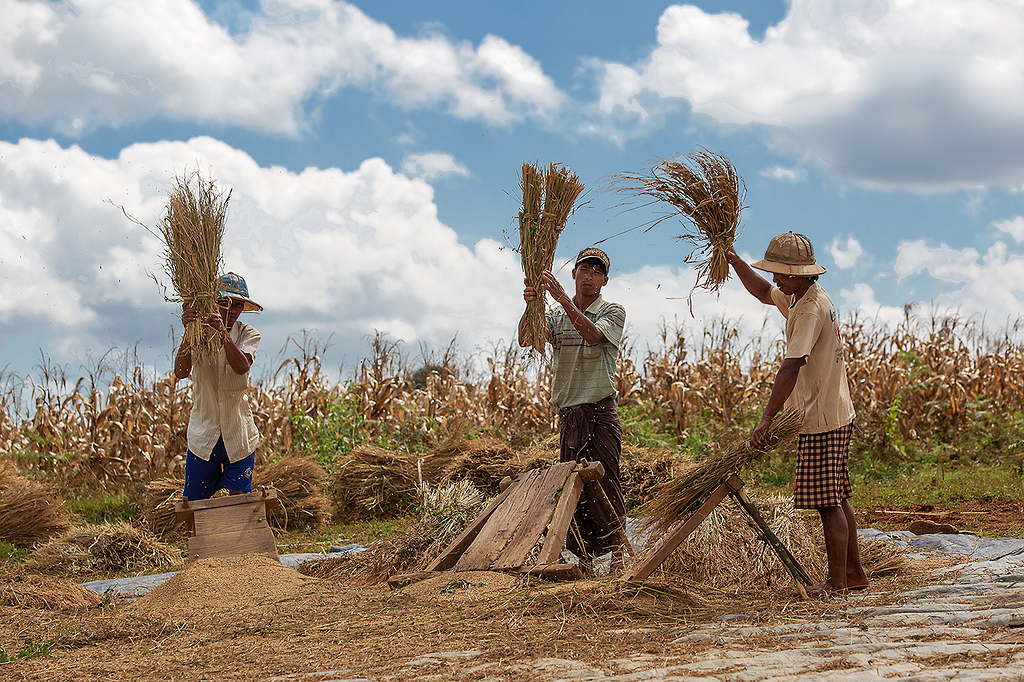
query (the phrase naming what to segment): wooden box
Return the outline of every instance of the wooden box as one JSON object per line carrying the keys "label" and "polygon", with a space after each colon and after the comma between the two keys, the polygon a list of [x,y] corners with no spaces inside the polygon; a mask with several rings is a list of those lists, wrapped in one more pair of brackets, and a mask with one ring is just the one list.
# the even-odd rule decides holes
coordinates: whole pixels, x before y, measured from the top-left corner
{"label": "wooden box", "polygon": [[197,501],[183,500],[175,505],[176,517],[185,523],[189,534],[189,562],[208,557],[231,557],[254,553],[263,554],[279,561],[275,538],[267,520],[268,510],[279,506],[276,490],[266,489],[245,494],[233,495]]}

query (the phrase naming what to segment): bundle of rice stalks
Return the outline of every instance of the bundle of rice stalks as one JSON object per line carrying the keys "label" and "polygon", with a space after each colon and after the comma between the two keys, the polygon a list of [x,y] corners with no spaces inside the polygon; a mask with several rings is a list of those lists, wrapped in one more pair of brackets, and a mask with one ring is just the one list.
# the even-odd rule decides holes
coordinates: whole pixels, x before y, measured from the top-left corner
{"label": "bundle of rice stalks", "polygon": [[193,174],[175,178],[173,188],[168,198],[165,215],[158,229],[166,245],[165,268],[184,307],[195,308],[201,317],[185,327],[183,339],[190,347],[215,356],[220,348],[216,331],[201,321],[216,309],[218,294],[217,278],[221,267],[221,246],[230,194],[218,191],[213,178],[203,178],[197,169]]}
{"label": "bundle of rice stalks", "polygon": [[655,220],[654,224],[675,216],[686,216],[696,229],[696,232],[686,232],[678,238],[692,243],[694,250],[683,260],[688,263],[698,263],[696,285],[716,292],[729,275],[729,266],[724,256],[733,243],[739,222],[745,190],[744,184],[727,158],[702,148],[674,159],[662,159],[645,173],[623,173],[616,176],[619,185],[615,191],[629,191],[652,200],[644,205],[664,202],[671,207],[663,216]]}
{"label": "bundle of rice stalks", "polygon": [[119,523],[74,528],[59,538],[55,538],[34,550],[26,564],[26,568],[52,574],[71,574],[120,572],[139,573],[150,569],[179,567],[183,564],[184,558],[180,549],[159,541],[140,530],[119,521]]}
{"label": "bundle of rice stalks", "polygon": [[655,537],[663,535],[675,525],[689,517],[729,474],[737,473],[783,442],[796,436],[802,426],[802,415],[788,408],[775,416],[766,434],[766,439],[762,449],[754,449],[746,438],[725,452],[715,454],[689,467],[678,476],[661,487],[653,498],[638,509],[638,515],[645,517],[644,528]]}
{"label": "bundle of rice stalks", "polygon": [[424,511],[420,521],[405,534],[376,543],[363,552],[342,557],[321,559],[304,563],[299,568],[300,573],[318,578],[351,579],[367,584],[386,581],[390,576],[424,568],[446,548],[481,511],[485,496],[468,481],[461,482],[432,489],[425,483],[420,490],[420,501]]}
{"label": "bundle of rice stalks", "polygon": [[341,464],[332,476],[332,494],[335,507],[335,520],[348,521],[370,518],[390,518],[411,510],[418,503],[419,478],[415,458],[410,456],[391,452],[374,446],[358,446]]}
{"label": "bundle of rice stalks", "polygon": [[5,462],[0,464],[0,539],[21,548],[27,548],[61,534],[69,528],[68,514],[61,503],[52,496],[48,487],[43,484],[18,475],[13,466]]}
{"label": "bundle of rice stalks", "polygon": [[[730,498],[727,503],[719,505],[672,554],[661,567],[666,575],[676,575],[718,591],[734,593],[790,586],[793,580],[776,555],[760,537],[744,511]],[[823,546],[819,526],[811,523],[814,516],[793,508],[791,498],[776,495],[768,498],[752,500],[771,529],[811,576],[820,576],[824,568],[823,557],[817,548]]]}
{"label": "bundle of rice stalks", "polygon": [[20,573],[0,577],[0,605],[21,608],[60,610],[98,606],[101,601],[101,596],[77,583],[59,582],[44,576]]}
{"label": "bundle of rice stalks", "polygon": [[496,438],[486,437],[478,439],[453,438],[447,441],[424,457],[422,465],[423,479],[444,485],[466,480],[470,481],[476,488],[488,494],[496,494],[500,480],[506,476],[514,476],[520,472],[520,462],[508,444]]}
{"label": "bundle of rice stalks", "polygon": [[890,542],[874,539],[861,539],[859,543],[860,547],[861,563],[869,577],[880,577],[899,576],[909,571],[911,567],[910,562],[897,546]]}
{"label": "bundle of rice stalks", "polygon": [[329,509],[329,503],[324,493],[328,477],[326,471],[314,461],[297,457],[286,457],[268,466],[257,468],[254,475],[254,486],[271,486],[276,489],[280,507],[271,511],[270,521],[277,527],[289,530],[299,530],[309,528],[322,528],[327,520]]}
{"label": "bundle of rice stalks", "polygon": [[146,484],[143,499],[143,515],[148,530],[157,537],[163,539],[173,539],[181,536],[184,531],[184,525],[177,520],[175,513],[175,505],[181,501],[184,485],[184,479],[175,477],[168,477],[151,481]]}
{"label": "bundle of rice stalks", "polygon": [[538,297],[527,304],[524,325],[526,343],[544,355],[546,339],[545,304],[546,295],[540,287],[542,272],[552,268],[558,238],[572,212],[575,202],[584,189],[579,177],[566,166],[551,163],[546,172],[539,170],[534,164],[524,163],[520,175],[523,209],[519,214],[520,254],[527,285],[538,289]]}

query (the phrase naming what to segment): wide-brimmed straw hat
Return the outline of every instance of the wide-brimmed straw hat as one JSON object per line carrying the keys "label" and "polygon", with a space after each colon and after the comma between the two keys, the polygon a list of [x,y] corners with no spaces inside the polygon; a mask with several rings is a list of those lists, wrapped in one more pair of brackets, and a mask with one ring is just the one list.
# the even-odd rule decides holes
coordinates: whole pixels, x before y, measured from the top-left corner
{"label": "wide-brimmed straw hat", "polygon": [[219,297],[225,297],[242,300],[246,303],[243,308],[243,312],[258,312],[263,310],[263,307],[249,298],[248,288],[244,279],[240,275],[230,272],[218,278]]}
{"label": "wide-brimmed straw hat", "polygon": [[764,259],[753,263],[752,267],[772,273],[791,276],[812,276],[826,273],[826,268],[815,262],[813,247],[809,239],[803,235],[789,231],[770,240]]}
{"label": "wide-brimmed straw hat", "polygon": [[582,262],[586,260],[593,259],[598,260],[604,267],[604,273],[607,277],[610,267],[610,259],[604,251],[595,247],[588,247],[579,252],[575,262],[574,268]]}

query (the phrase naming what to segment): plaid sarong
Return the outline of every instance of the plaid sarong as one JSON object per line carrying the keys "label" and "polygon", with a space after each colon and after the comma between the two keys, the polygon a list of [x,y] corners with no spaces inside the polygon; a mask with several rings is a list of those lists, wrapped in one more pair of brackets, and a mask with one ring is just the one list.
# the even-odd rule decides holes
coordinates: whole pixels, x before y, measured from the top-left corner
{"label": "plaid sarong", "polygon": [[[602,463],[606,474],[599,481],[619,518],[625,517],[625,505],[621,487],[619,465],[621,452],[622,430],[613,397],[609,396],[597,402],[565,408],[559,411],[560,462],[585,460]],[[585,546],[581,547],[570,531],[565,547],[578,556],[588,554],[595,557],[618,548],[619,540],[614,534],[616,520],[611,517],[597,499],[585,494],[575,516]]]}
{"label": "plaid sarong", "polygon": [[853,430],[853,422],[832,431],[814,434],[799,434],[798,459],[794,487],[794,508],[811,509],[838,506],[852,495],[848,466],[849,446]]}

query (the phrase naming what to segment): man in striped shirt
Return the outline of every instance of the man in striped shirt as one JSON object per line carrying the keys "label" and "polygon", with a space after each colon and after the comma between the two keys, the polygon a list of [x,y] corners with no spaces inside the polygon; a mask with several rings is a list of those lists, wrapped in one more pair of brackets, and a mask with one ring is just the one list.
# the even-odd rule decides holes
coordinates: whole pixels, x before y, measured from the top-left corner
{"label": "man in striped shirt", "polygon": [[[609,258],[602,250],[591,247],[579,252],[572,274],[575,284],[575,295],[571,298],[551,272],[544,271],[541,286],[558,305],[547,311],[548,340],[553,346],[554,375],[550,402],[559,409],[560,461],[585,460],[602,463],[606,472],[600,483],[617,517],[624,518],[625,510],[619,472],[622,432],[616,409],[617,392],[615,386],[616,361],[625,321],[625,309],[621,305],[603,300],[600,289],[608,283]],[[580,558],[581,568],[586,572],[592,570],[592,559],[609,551],[618,559],[619,540],[614,532],[618,521],[593,494],[589,494],[577,514],[577,523],[582,535],[582,545],[570,534],[566,547]],[[523,299],[529,303],[539,295],[535,288],[526,286]],[[524,317],[519,324],[519,343],[525,347]]]}

